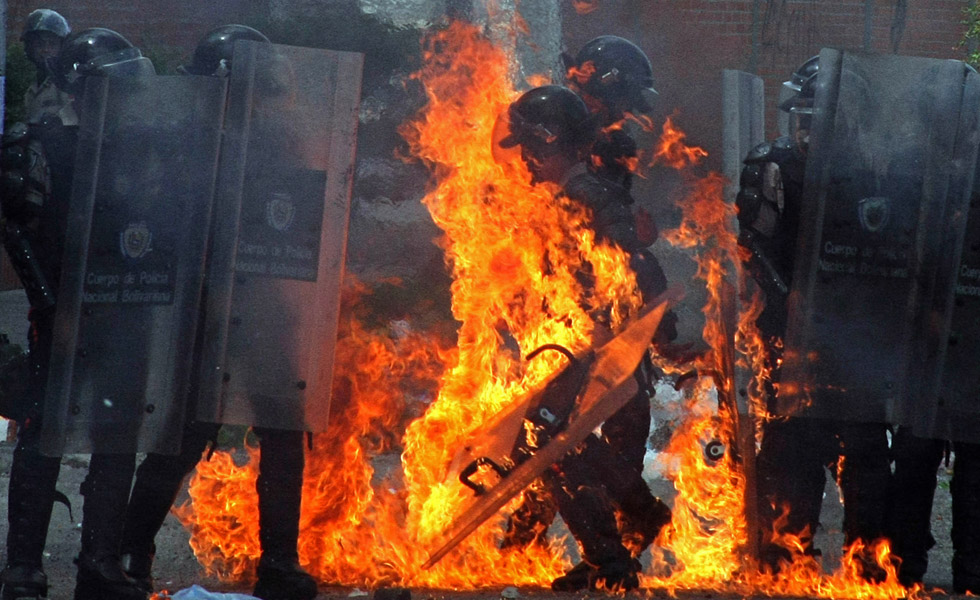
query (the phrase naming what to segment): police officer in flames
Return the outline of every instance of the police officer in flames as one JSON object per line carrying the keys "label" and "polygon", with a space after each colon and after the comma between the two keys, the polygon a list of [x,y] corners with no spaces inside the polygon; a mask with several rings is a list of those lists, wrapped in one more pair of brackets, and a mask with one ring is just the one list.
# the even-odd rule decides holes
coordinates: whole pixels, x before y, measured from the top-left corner
{"label": "police officer in flames", "polygon": [[[550,470],[543,475],[545,487],[582,549],[583,562],[551,584],[556,591],[571,591],[588,588],[625,590],[637,588],[640,564],[623,542],[624,534],[635,534],[644,549],[670,520],[670,509],[651,493],[640,471],[617,448],[614,440],[593,435],[560,462],[558,470]],[[585,166],[584,159],[591,149],[595,134],[586,104],[571,90],[558,86],[544,86],[528,91],[510,106],[508,113],[509,134],[497,143],[502,148],[518,148],[535,181],[546,181],[561,185],[564,199],[588,207],[597,240],[610,242],[631,253],[646,247],[636,236],[627,190],[617,182],[601,178]],[[661,282],[638,281],[647,300],[662,290],[653,289]],[[626,515],[625,530],[621,531],[616,520],[617,509]]]}

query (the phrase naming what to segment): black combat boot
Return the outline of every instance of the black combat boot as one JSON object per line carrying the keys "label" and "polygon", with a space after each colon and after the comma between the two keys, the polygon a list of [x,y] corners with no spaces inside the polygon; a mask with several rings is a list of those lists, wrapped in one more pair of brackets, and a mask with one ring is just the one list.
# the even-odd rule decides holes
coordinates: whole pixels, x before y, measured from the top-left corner
{"label": "black combat boot", "polygon": [[639,563],[633,559],[629,550],[623,545],[611,501],[602,487],[586,483],[597,479],[591,465],[578,454],[570,454],[561,462],[562,474],[546,473],[545,480],[570,531],[581,546],[584,561],[551,583],[554,591],[576,591],[584,589],[602,589],[626,591],[638,587]]}
{"label": "black combat boot", "polygon": [[87,476],[81,487],[84,498],[81,550],[77,562],[78,569],[74,600],[146,600],[148,594],[132,579],[124,573],[120,560],[120,548],[124,518],[135,465],[135,455],[93,454]]}
{"label": "black combat boot", "polygon": [[141,590],[149,594],[154,591],[154,581],[152,575],[152,567],[155,554],[155,544],[148,551],[136,551],[126,552],[121,555],[120,564],[125,574],[134,581]]}
{"label": "black combat boot", "polygon": [[43,571],[43,552],[48,528],[56,495],[56,486],[60,465],[60,458],[42,456],[27,438],[30,432],[24,431],[14,452],[9,484],[8,505],[7,565],[0,577],[3,600],[46,597],[48,588],[47,579]]}
{"label": "black combat boot", "polygon": [[954,446],[955,458],[953,479],[950,488],[952,499],[952,516],[953,522],[951,535],[953,543],[954,553],[952,565],[954,591],[959,594],[971,593],[980,595],[980,444],[969,444],[956,442]]}
{"label": "black combat boot", "polygon": [[0,575],[0,588],[2,588],[2,600],[33,599],[47,597],[48,584],[46,575],[41,568],[25,565],[8,565]]}
{"label": "black combat boot", "polygon": [[136,581],[140,587],[149,593],[153,591],[152,567],[155,551],[154,539],[162,526],[183,484],[185,477],[195,466],[207,444],[207,437],[195,437],[185,433],[180,455],[176,456],[149,453],[138,469],[126,513],[121,546],[122,563],[125,573]]}
{"label": "black combat boot", "polygon": [[598,566],[583,560],[576,565],[564,575],[557,578],[553,581],[551,586],[553,591],[562,592],[572,592],[586,590],[628,591],[639,587],[638,575],[643,568],[637,559],[620,558],[614,560],[610,560]]}
{"label": "black combat boot", "polygon": [[264,600],[313,600],[318,593],[316,580],[300,567],[297,549],[302,493],[302,479],[304,462],[303,447],[304,433],[295,431],[256,429],[261,441],[261,449],[258,480],[256,484],[259,504],[260,543],[262,552],[256,574],[258,579],[252,594]]}

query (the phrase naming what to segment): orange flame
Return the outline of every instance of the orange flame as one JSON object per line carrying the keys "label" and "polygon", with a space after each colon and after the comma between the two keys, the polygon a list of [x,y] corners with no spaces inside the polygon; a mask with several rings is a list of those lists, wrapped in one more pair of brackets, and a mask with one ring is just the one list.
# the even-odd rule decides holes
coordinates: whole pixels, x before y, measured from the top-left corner
{"label": "orange flame", "polygon": [[[651,578],[646,585],[676,589],[716,589],[742,594],[757,593],[813,597],[877,599],[915,596],[921,589],[906,590],[899,584],[887,540],[868,548],[859,540],[847,548],[838,570],[828,576],[812,557],[804,556],[802,540],[790,535],[776,541],[794,554],[792,562],[783,566],[778,575],[762,574],[740,554],[748,534],[744,517],[744,487],[746,483],[738,464],[728,458],[709,468],[700,451],[707,438],[734,440],[732,407],[717,400],[733,390],[732,372],[724,380],[694,390],[687,404],[687,419],[677,428],[665,454],[668,462],[666,472],[678,491],[671,531],[657,540],[676,557],[669,576]],[[697,276],[705,282],[709,297],[704,309],[706,319],[703,337],[713,349],[701,367],[715,373],[725,373],[730,366],[722,364],[723,348],[726,343],[722,307],[725,280],[744,280],[736,232],[734,206],[724,201],[725,179],[714,173],[696,179],[688,169],[708,154],[701,149],[684,145],[684,134],[668,118],[654,159],[686,171],[691,192],[679,202],[684,215],[679,229],[665,233],[664,238],[677,246],[696,249],[698,268]],[[765,366],[765,347],[754,322],[763,307],[759,293],[754,295],[740,308],[734,342],[739,354],[736,365],[752,370],[749,408],[757,427],[766,419],[762,389],[769,375]],[[871,583],[862,578],[869,567],[880,574],[881,583]]]}
{"label": "orange flame", "polygon": [[[582,211],[556,198],[555,185],[532,185],[523,162],[495,162],[490,142],[495,121],[517,94],[509,82],[508,57],[471,26],[458,23],[428,37],[419,78],[429,101],[421,115],[401,128],[414,156],[430,167],[435,178],[423,202],[444,234],[439,241],[453,274],[452,310],[459,325],[454,345],[406,325],[370,330],[352,317],[339,340],[330,430],[317,436],[307,456],[299,548],[301,564],[323,582],[352,586],[402,585],[469,589],[499,585],[545,585],[568,565],[562,540],[520,552],[502,552],[497,546],[501,520],[490,520],[431,570],[420,570],[430,544],[441,536],[464,500],[460,486],[446,483],[447,468],[460,441],[563,364],[564,359],[551,352],[527,364],[520,358],[546,342],[577,350],[589,345],[596,328],[591,309],[606,308],[615,326],[638,308],[639,296],[626,256],[617,248],[596,243]],[[734,593],[880,599],[905,596],[890,564],[887,543],[873,547],[871,555],[888,576],[880,585],[862,582],[859,567],[870,551],[854,545],[835,574],[826,576],[813,559],[799,555],[776,576],[747,568],[741,550],[748,535],[743,515],[745,478],[729,454],[715,462],[706,459],[703,447],[718,442],[732,444],[734,414],[718,397],[731,392],[731,376],[722,360],[727,331],[722,325],[724,282],[741,277],[732,206],[723,200],[724,178],[714,173],[698,179],[689,171],[707,152],[684,144],[684,134],[668,119],[652,161],[686,170],[689,187],[680,204],[684,214],[680,227],[664,235],[670,243],[693,250],[698,256],[698,276],[708,289],[704,337],[712,349],[698,367],[728,377],[702,378],[684,401],[685,416],[660,460],[678,492],[672,524],[661,533],[644,586],[668,589],[708,589]],[[191,483],[190,500],[175,511],[191,532],[194,552],[208,571],[229,579],[248,580],[259,556],[255,483],[259,449],[249,447],[241,457],[220,451],[200,465]],[[740,315],[735,339],[741,366],[753,370],[753,411],[762,418],[763,346],[753,325],[762,303],[757,295]],[[576,275],[587,268],[596,279],[588,297]],[[799,540],[786,539],[785,546],[801,548]]]}
{"label": "orange flame", "polygon": [[683,142],[687,134],[673,126],[672,120],[668,117],[665,121],[660,144],[652,159],[651,165],[661,163],[676,169],[680,169],[697,164],[703,158],[707,156],[707,152],[699,147],[688,146]]}

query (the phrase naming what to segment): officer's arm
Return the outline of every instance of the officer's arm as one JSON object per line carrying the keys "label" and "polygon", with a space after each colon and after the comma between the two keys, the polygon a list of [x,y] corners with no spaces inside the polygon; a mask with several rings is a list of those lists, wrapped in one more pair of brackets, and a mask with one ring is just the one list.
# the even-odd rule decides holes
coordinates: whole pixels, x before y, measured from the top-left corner
{"label": "officer's arm", "polygon": [[2,196],[0,207],[4,219],[8,222],[24,225],[31,225],[38,216],[48,190],[47,163],[39,144],[31,137],[27,126],[18,122],[7,130],[0,144],[0,170],[2,174],[0,181],[0,189]]}
{"label": "officer's arm", "polygon": [[771,249],[780,224],[781,208],[783,202],[781,180],[778,165],[772,161],[773,147],[766,142],[753,149],[746,158],[740,180],[740,188],[736,198],[739,227],[739,243],[750,252],[746,266],[769,299],[784,298],[788,293],[788,286],[776,266],[776,257],[771,255]]}

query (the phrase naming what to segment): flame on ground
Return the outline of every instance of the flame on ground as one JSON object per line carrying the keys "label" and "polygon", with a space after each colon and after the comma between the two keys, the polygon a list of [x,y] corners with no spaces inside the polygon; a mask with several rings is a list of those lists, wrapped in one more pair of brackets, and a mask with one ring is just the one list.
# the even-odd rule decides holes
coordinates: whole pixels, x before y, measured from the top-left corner
{"label": "flame on ground", "polygon": [[[471,26],[456,23],[428,37],[419,74],[429,102],[423,112],[401,130],[416,158],[429,166],[435,178],[423,202],[443,234],[439,242],[453,275],[452,310],[459,324],[455,343],[404,327],[367,328],[356,317],[363,287],[348,297],[349,314],[338,347],[330,431],[317,436],[307,454],[299,562],[322,582],[351,586],[400,585],[463,589],[505,585],[546,585],[569,566],[563,540],[513,553],[497,548],[503,516],[487,522],[431,570],[420,570],[432,543],[443,534],[466,499],[462,486],[447,480],[448,467],[460,442],[511,402],[564,364],[557,352],[527,363],[521,358],[544,343],[557,343],[576,351],[588,346],[597,327],[590,309],[605,309],[615,327],[639,308],[639,297],[627,258],[619,249],[596,243],[582,212],[556,198],[554,185],[532,185],[523,163],[495,161],[490,143],[496,119],[518,95],[508,80],[508,57]],[[735,324],[736,364],[724,364],[729,335],[722,319],[727,286],[740,277],[733,208],[723,200],[724,180],[717,174],[695,177],[694,168],[707,153],[684,144],[684,134],[668,119],[652,160],[684,171],[690,192],[678,202],[684,214],[681,226],[664,237],[698,256],[698,275],[708,290],[704,338],[713,349],[697,365],[717,377],[699,379],[684,400],[684,417],[662,457],[665,472],[677,490],[672,523],[659,537],[643,586],[670,590],[708,589],[734,593],[882,599],[905,595],[888,560],[887,544],[873,549],[879,562],[889,569],[884,583],[871,586],[857,577],[857,558],[868,552],[852,546],[837,573],[825,576],[813,559],[799,555],[776,576],[759,574],[745,561],[744,478],[730,452],[716,463],[705,459],[704,445],[720,440],[732,444],[732,370],[737,366],[751,371],[751,409],[764,418],[761,399],[765,380],[763,346],[753,324],[762,300],[753,296]],[[192,533],[192,549],[206,570],[227,579],[249,580],[259,555],[256,479],[258,448],[248,448],[243,457],[221,452],[200,463],[190,485],[191,500],[175,511]],[[585,270],[595,279],[588,293],[577,275]]]}

